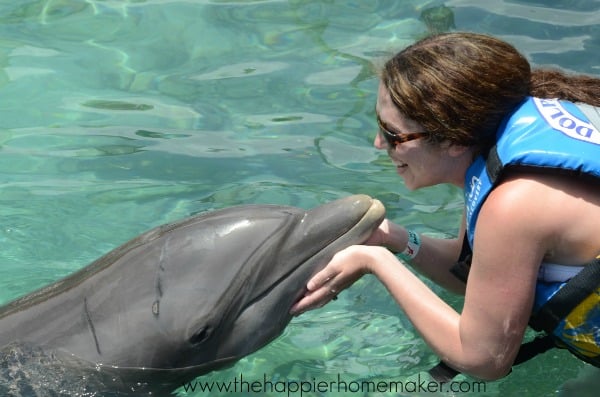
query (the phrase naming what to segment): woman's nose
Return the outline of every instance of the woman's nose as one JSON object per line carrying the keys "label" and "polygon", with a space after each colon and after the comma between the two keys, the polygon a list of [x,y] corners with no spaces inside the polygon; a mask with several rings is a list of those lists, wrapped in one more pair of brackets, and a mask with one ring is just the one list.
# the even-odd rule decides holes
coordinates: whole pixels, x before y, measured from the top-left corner
{"label": "woman's nose", "polygon": [[380,135],[382,134],[378,132],[375,137],[373,143],[375,148],[382,150],[387,149],[388,145],[386,140]]}

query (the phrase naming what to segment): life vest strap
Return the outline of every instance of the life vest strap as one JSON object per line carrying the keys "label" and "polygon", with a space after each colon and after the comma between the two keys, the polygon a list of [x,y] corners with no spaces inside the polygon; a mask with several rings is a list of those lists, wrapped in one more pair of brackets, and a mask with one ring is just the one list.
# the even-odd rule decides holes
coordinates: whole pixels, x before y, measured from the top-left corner
{"label": "life vest strap", "polygon": [[531,316],[529,324],[532,328],[538,331],[544,331],[551,335],[554,330],[562,320],[586,298],[593,293],[600,285],[600,259],[595,259],[584,267],[578,274],[573,277],[561,288],[541,307],[539,311]]}

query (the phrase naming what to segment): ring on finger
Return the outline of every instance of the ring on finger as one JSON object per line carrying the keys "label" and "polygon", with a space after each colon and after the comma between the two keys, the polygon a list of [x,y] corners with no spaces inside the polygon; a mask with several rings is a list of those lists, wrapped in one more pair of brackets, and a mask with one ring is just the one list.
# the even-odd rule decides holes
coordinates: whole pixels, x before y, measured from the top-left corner
{"label": "ring on finger", "polygon": [[337,293],[339,292],[335,289],[331,288],[330,291],[331,294],[333,295],[332,300],[337,300],[338,298]]}

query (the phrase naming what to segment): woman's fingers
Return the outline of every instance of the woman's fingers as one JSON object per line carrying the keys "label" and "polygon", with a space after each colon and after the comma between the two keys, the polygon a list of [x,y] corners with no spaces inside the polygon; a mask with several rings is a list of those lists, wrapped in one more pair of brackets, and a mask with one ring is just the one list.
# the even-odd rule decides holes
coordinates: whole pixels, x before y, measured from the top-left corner
{"label": "woman's fingers", "polygon": [[308,291],[314,291],[322,287],[327,284],[331,284],[333,279],[337,276],[337,271],[332,268],[331,263],[322,270],[316,274],[308,281],[307,286]]}
{"label": "woman's fingers", "polygon": [[298,315],[306,311],[324,306],[327,303],[333,299],[336,298],[339,291],[332,288],[328,289],[325,287],[316,290],[307,292],[299,301],[294,304],[290,310],[291,315]]}
{"label": "woman's fingers", "polygon": [[321,307],[330,301],[336,299],[339,292],[351,285],[360,275],[355,274],[351,265],[352,261],[352,256],[348,257],[347,252],[343,250],[334,256],[324,269],[314,275],[307,283],[307,293],[291,308],[290,312],[296,315],[311,309]]}

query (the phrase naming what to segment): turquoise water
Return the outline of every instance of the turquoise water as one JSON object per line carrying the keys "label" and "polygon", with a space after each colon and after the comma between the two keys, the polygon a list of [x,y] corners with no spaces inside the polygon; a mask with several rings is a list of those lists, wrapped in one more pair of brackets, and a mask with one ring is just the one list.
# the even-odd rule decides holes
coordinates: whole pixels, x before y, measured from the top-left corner
{"label": "turquoise water", "polygon": [[[445,185],[408,193],[385,156],[371,147],[376,127],[373,116],[377,82],[372,68],[387,56],[428,33],[420,13],[437,3],[426,1],[284,1],[70,0],[18,1],[0,0],[0,244],[0,302],[4,303],[79,269],[109,250],[153,226],[205,211],[243,203],[277,203],[307,208],[354,193],[367,193],[384,201],[391,219],[420,231],[442,236],[456,233],[462,205],[459,191]],[[202,381],[232,382],[241,375],[249,381],[333,381],[339,375],[347,382],[366,380],[404,381],[438,362],[385,291],[373,278],[365,277],[328,306],[295,319],[279,339],[231,368],[203,377]],[[571,71],[600,75],[600,2],[596,0],[555,1],[545,6],[542,1],[474,1],[452,0],[445,3],[453,11],[456,29],[495,34],[516,45],[536,65],[555,65]],[[523,395],[552,396],[583,367],[564,352],[553,351],[516,369],[508,378],[487,384],[484,391],[458,394],[501,396]],[[198,396],[207,394],[180,390],[179,395]],[[461,301],[439,291],[459,308]],[[253,394],[283,396],[284,391]],[[459,378],[468,390],[470,378]],[[343,395],[315,392],[302,395]]]}

